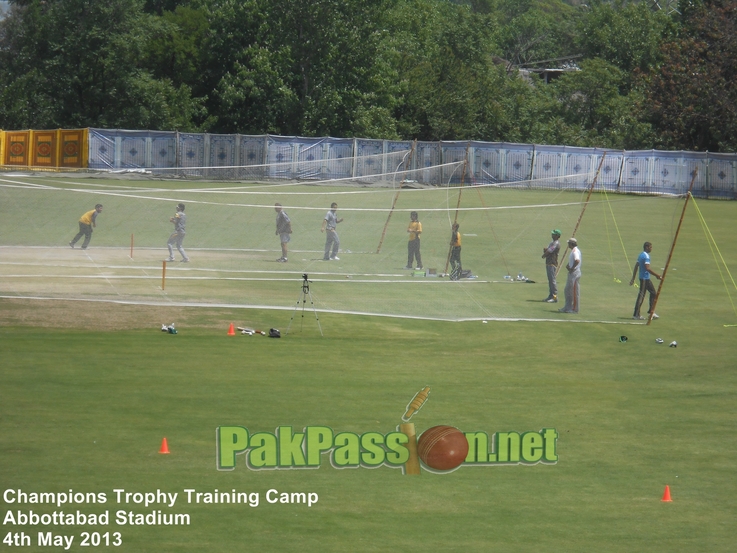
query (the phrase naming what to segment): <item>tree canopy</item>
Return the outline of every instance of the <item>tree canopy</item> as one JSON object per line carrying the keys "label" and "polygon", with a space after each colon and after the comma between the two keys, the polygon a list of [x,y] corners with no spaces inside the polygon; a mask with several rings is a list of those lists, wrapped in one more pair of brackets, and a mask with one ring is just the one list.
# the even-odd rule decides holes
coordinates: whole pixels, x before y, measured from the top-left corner
{"label": "tree canopy", "polygon": [[737,0],[683,0],[677,13],[653,10],[651,2],[532,0],[52,0],[10,0],[11,10],[0,23],[0,129],[95,127],[235,133],[435,140],[486,140],[638,149],[663,148],[723,151],[737,150],[737,61]]}

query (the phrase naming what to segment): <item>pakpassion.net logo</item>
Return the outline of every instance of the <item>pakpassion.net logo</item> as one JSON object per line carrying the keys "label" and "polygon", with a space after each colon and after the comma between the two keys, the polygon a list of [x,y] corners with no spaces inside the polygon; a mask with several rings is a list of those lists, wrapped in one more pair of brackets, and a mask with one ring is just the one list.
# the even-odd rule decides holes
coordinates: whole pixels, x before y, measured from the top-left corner
{"label": "pakpassion.net logo", "polygon": [[404,474],[421,474],[421,467],[431,472],[448,472],[463,466],[478,466],[556,464],[558,459],[556,448],[558,433],[552,428],[520,433],[513,431],[493,433],[491,440],[484,431],[464,432],[452,426],[442,425],[431,427],[417,437],[414,423],[408,421],[422,407],[431,390],[426,385],[410,403],[397,430],[383,434],[379,432],[336,432],[328,426],[308,426],[298,433],[290,426],[278,426],[274,432],[251,432],[243,426],[221,426],[216,429],[218,470],[232,470],[236,467],[238,455],[244,455],[246,467],[252,470],[279,469],[318,469],[327,454],[334,468],[376,468],[382,465],[402,469]]}

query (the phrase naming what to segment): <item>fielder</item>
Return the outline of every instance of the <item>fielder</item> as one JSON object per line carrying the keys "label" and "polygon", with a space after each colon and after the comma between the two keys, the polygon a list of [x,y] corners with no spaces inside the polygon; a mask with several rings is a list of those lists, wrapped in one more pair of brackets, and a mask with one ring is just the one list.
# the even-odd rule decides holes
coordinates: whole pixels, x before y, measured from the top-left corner
{"label": "fielder", "polygon": [[182,203],[177,204],[175,216],[171,217],[170,220],[174,225],[174,233],[171,234],[168,240],[167,245],[169,252],[169,258],[165,261],[174,261],[173,246],[176,246],[182,257],[182,262],[189,262],[190,260],[183,249],[182,245],[185,235],[186,224],[185,205]]}

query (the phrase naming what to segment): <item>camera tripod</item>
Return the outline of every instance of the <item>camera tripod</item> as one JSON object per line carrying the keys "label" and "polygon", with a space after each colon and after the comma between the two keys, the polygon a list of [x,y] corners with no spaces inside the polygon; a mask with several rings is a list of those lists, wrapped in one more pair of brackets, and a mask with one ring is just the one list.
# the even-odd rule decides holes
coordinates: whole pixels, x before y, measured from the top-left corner
{"label": "camera tripod", "polygon": [[300,304],[302,305],[302,318],[300,327],[301,329],[304,321],[304,313],[307,300],[309,298],[310,303],[314,313],[321,336],[324,336],[321,327],[318,315],[315,307],[310,289],[310,285],[311,281],[308,279],[308,275],[306,273],[302,275],[303,280],[302,282],[300,295],[297,301],[288,326],[284,335],[288,335],[290,328]]}

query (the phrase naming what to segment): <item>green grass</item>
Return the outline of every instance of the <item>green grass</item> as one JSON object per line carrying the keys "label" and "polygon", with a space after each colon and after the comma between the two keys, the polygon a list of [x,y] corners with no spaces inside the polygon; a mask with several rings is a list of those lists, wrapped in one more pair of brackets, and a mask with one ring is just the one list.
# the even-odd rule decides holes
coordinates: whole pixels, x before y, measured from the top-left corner
{"label": "green grass", "polygon": [[[27,491],[104,491],[112,501],[112,490],[179,492],[180,500],[173,512],[189,513],[193,523],[187,528],[109,526],[122,533],[127,551],[226,551],[243,548],[277,551],[320,551],[409,549],[424,541],[435,550],[472,551],[729,551],[732,547],[737,488],[734,478],[735,329],[696,321],[657,321],[657,326],[629,328],[629,342],[619,343],[619,329],[610,325],[401,321],[331,315],[320,318],[328,337],[320,338],[314,320],[306,319],[303,330],[277,341],[198,328],[192,313],[192,329],[184,323],[175,337],[155,329],[105,332],[7,327],[0,329],[2,410],[2,486]],[[327,425],[340,432],[394,431],[409,400],[425,383],[433,387],[429,401],[413,419],[420,431],[437,424],[450,424],[468,431],[523,431],[557,428],[559,461],[555,466],[463,467],[451,474],[410,477],[393,468],[335,470],[326,459],[318,470],[249,471],[242,460],[233,472],[216,471],[215,427],[240,424],[253,432],[273,432],[277,426]],[[206,491],[235,489],[261,494],[260,507],[181,504],[184,488]],[[267,490],[319,493],[319,503],[311,507],[265,503]],[[654,344],[657,336],[680,341],[678,349]],[[274,321],[274,312],[248,312],[253,320]],[[671,485],[673,504],[660,502],[665,484]],[[172,453],[167,457],[156,452],[165,435]],[[152,510],[108,502],[106,509]]]}
{"label": "green grass", "polygon": [[[93,236],[92,268],[66,260],[47,272],[21,255],[25,248],[0,248],[0,295],[11,296],[45,285],[59,298],[165,298],[170,306],[152,307],[88,302],[0,300],[0,484],[3,490],[105,492],[109,502],[63,509],[90,513],[123,509],[143,513],[168,507],[115,504],[113,490],[179,493],[174,512],[191,515],[190,527],[110,526],[96,529],[123,534],[122,551],[385,551],[390,550],[564,552],[732,552],[737,504],[735,416],[737,339],[737,318],[724,284],[736,295],[727,273],[721,277],[694,210],[689,209],[658,308],[661,318],[648,326],[629,323],[636,290],[614,282],[609,248],[619,245],[603,217],[607,202],[590,204],[579,233],[584,257],[582,315],[569,319],[541,302],[546,286],[492,284],[462,292],[501,311],[551,322],[456,322],[319,313],[324,338],[311,311],[292,313],[300,272],[318,270],[310,261],[298,261],[280,276],[264,253],[218,261],[194,269],[267,270],[265,281],[175,281],[164,297],[154,284],[107,284],[109,290],[83,280],[59,284],[62,272],[122,270],[112,247],[129,233],[112,209],[104,213],[115,232]],[[407,476],[395,468],[334,469],[326,456],[318,470],[250,470],[241,455],[234,471],[217,471],[215,428],[234,424],[256,432],[274,432],[277,427],[329,426],[336,432],[395,431],[408,402],[425,385],[431,386],[430,398],[413,420],[419,432],[440,423],[480,432],[558,430],[557,465],[463,467],[451,473]],[[619,263],[619,278],[629,280],[631,265],[644,239],[654,242],[653,263],[657,270],[663,265],[683,203],[671,199],[618,197],[611,202],[630,258]],[[557,224],[546,208],[520,221],[503,211],[492,220],[518,270],[545,281],[538,251]],[[80,252],[43,245],[67,233],[71,203],[38,223],[44,232],[18,228],[26,205],[13,195],[14,207],[0,203],[3,245],[26,245],[46,260]],[[430,293],[423,288],[366,284],[347,288],[339,304],[359,295],[365,305],[437,305],[440,316],[453,316],[460,297],[449,286]],[[402,224],[393,229],[385,258],[349,254],[312,285],[316,295],[331,301],[339,271],[377,273],[376,261],[399,264],[405,251]],[[734,271],[736,256],[734,202],[698,202],[727,265]],[[184,490],[259,492],[260,506],[184,504]],[[470,264],[494,275],[503,266],[490,236],[463,239]],[[285,309],[175,308],[175,298],[227,299],[238,294]],[[285,330],[295,314],[290,334],[279,340],[225,334],[229,323]],[[320,501],[313,506],[266,503],[266,492],[317,492]],[[5,526],[2,532],[27,532],[35,542],[39,530],[77,535],[97,528]],[[515,192],[504,202],[564,202],[558,193]],[[3,517],[18,510],[48,513],[58,509],[48,505],[16,505],[3,502]],[[272,214],[263,214],[263,240],[273,241]],[[201,228],[192,245],[214,240],[215,230]],[[435,238],[431,224],[426,247],[445,245],[445,230]],[[342,241],[360,241],[361,233],[347,225]],[[160,323],[176,321],[178,335],[159,332]],[[571,228],[581,210],[579,205],[564,210]],[[163,437],[167,437],[171,455],[157,453]],[[145,258],[124,270],[146,272]],[[670,486],[673,503],[660,502],[666,484]],[[478,214],[465,213],[469,227]]]}

